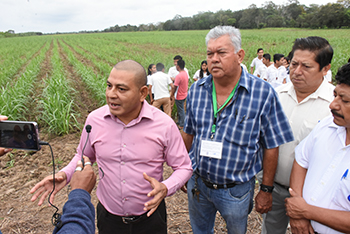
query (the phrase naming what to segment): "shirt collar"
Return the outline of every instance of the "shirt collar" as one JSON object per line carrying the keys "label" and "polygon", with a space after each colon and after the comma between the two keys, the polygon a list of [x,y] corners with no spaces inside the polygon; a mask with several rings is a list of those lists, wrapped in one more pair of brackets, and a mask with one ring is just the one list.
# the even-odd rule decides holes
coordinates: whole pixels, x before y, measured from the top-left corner
{"label": "shirt collar", "polygon": [[[327,86],[329,85],[327,80],[323,78],[323,80],[321,84],[317,90],[313,93],[303,100],[303,102],[308,100],[309,99],[315,99],[320,98],[326,100],[326,101],[331,102],[333,101],[333,93],[329,93]],[[291,82],[286,85],[284,85],[280,86],[279,91],[280,89],[280,93],[287,93],[296,100],[296,93],[293,85],[292,82]]]}
{"label": "shirt collar", "polygon": [[[134,125],[138,123],[143,119],[141,118],[153,119],[153,115],[152,108],[147,102],[148,101],[144,101],[142,105],[141,110],[138,117],[135,119],[134,119],[128,123],[128,126],[130,126]],[[117,120],[117,118],[119,123],[119,121],[121,122],[118,118],[111,114],[109,108],[107,104],[103,115],[105,119],[108,116],[114,120]]]}
{"label": "shirt collar", "polygon": [[[241,87],[245,88],[249,93],[250,91],[251,86],[249,85],[250,79],[249,75],[241,65],[241,70],[242,72],[240,78],[239,83],[237,87],[237,90]],[[204,87],[209,88],[211,91],[212,87],[212,81],[213,77],[211,73],[208,77],[201,79],[197,82],[199,82],[198,85],[200,86],[204,85]]]}

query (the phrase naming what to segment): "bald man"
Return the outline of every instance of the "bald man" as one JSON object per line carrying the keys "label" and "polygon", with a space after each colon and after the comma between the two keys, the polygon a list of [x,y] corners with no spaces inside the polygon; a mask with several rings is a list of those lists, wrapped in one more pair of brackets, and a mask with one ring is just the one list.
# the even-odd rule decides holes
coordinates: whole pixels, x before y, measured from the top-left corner
{"label": "bald man", "polygon": [[[176,125],[170,117],[156,108],[151,106],[144,100],[148,94],[146,72],[140,64],[131,60],[127,60],[118,63],[113,68],[107,80],[106,95],[107,105],[91,112],[87,118],[85,125],[91,125],[92,129],[84,153],[93,162],[98,162],[100,180],[96,191],[99,201],[97,208],[97,223],[99,234],[119,233],[167,233],[165,202],[164,198],[173,194],[184,185],[191,176],[192,172],[191,163],[186,149]],[[76,155],[67,166],[60,171],[55,178],[56,184],[55,194],[69,182],[75,170],[77,161],[81,159],[82,151],[88,135],[83,131]],[[48,176],[32,188],[31,193],[37,192],[32,196],[32,202],[41,195],[38,205],[41,205],[48,194],[52,189],[52,176]],[[174,172],[169,178],[163,181],[163,165],[164,161],[173,168]]]}

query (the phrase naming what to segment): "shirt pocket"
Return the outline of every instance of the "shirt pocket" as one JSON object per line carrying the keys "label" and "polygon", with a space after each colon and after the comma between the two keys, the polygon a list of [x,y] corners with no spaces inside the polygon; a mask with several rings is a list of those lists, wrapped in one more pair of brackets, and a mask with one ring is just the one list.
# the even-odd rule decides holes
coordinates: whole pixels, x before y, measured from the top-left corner
{"label": "shirt pocket", "polygon": [[350,211],[350,179],[349,177],[345,177],[347,178],[344,178],[340,181],[338,186],[334,195],[333,201],[336,207],[338,207],[340,211],[341,210]]}
{"label": "shirt pocket", "polygon": [[255,129],[256,127],[256,123],[255,119],[244,116],[237,117],[237,119],[233,118],[231,118],[228,122],[228,127],[226,132],[225,133],[225,140],[230,143],[236,144],[240,146],[247,146],[249,147],[253,142],[253,146],[258,141],[258,137],[259,129]]}

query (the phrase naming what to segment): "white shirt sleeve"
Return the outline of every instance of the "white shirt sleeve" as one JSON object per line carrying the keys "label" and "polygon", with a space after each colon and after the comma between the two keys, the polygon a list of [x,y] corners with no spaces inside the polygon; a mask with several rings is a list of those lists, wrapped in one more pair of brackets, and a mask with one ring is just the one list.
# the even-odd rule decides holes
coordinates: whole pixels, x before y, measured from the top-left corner
{"label": "white shirt sleeve", "polygon": [[197,70],[193,77],[193,79],[200,79],[200,70],[201,69]]}

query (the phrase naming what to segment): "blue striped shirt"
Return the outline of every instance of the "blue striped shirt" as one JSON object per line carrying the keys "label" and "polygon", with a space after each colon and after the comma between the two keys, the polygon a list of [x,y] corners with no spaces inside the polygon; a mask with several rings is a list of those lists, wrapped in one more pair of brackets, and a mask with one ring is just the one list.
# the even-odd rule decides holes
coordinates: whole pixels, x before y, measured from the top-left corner
{"label": "blue striped shirt", "polygon": [[218,115],[216,125],[216,131],[213,139],[214,141],[223,143],[222,158],[218,159],[200,156],[200,152],[201,140],[210,140],[211,132],[211,127],[213,123],[214,115],[212,100],[212,75],[202,79],[192,85],[189,91],[187,101],[187,109],[184,132],[188,134],[194,135],[192,146],[189,153],[192,163],[193,170],[198,170],[201,177],[213,183],[222,184],[226,184],[234,182],[247,182],[262,169],[263,148],[270,149],[293,140],[293,134],[287,118],[284,113],[277,94],[270,84],[248,73],[243,68],[237,89],[232,99],[226,107]]}

